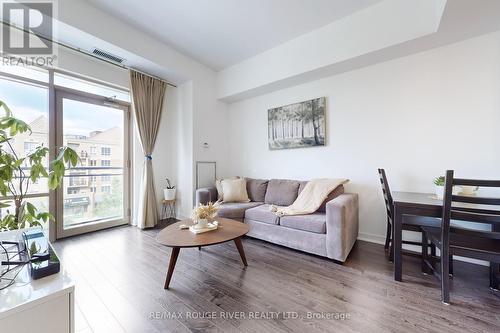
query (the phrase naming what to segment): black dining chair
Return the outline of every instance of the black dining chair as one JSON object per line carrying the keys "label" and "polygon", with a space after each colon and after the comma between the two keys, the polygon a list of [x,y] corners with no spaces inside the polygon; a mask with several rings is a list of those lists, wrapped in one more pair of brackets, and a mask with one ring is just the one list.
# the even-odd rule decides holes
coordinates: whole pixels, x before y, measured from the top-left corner
{"label": "black dining chair", "polygon": [[[422,241],[424,245],[429,241],[433,245],[440,249],[441,257],[430,256],[424,249],[422,260],[423,268],[432,271],[441,282],[442,302],[449,305],[449,263],[451,255],[455,255],[488,261],[492,264],[490,279],[497,279],[498,267],[500,260],[500,198],[453,195],[453,186],[475,186],[500,188],[500,180],[482,180],[454,178],[454,173],[451,169],[446,172],[442,222],[440,229],[423,227]],[[490,225],[492,231],[476,230],[470,223],[480,223]],[[451,225],[450,220],[461,221],[460,225]]]}
{"label": "black dining chair", "polygon": [[[394,253],[393,244],[393,223],[394,209],[392,197],[386,174],[384,169],[378,169],[379,176],[382,188],[382,190],[386,206],[387,226],[385,244],[384,248],[389,251],[388,259],[392,262]],[[416,216],[411,216],[404,216],[403,221],[402,229],[408,231],[421,232],[423,226],[439,228],[441,222],[440,219],[430,217]],[[422,247],[422,243],[418,241],[413,241],[403,240],[402,243],[407,244],[414,245]],[[422,255],[416,252],[403,250],[402,254],[420,257]],[[431,247],[431,254],[434,254],[435,248]]]}

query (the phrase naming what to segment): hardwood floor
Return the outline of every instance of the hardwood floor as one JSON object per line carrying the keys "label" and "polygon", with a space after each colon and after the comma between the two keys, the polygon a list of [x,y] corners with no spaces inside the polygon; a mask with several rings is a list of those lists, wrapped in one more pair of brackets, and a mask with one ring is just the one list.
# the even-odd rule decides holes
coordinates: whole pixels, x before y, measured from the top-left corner
{"label": "hardwood floor", "polygon": [[[392,265],[384,258],[384,246],[358,241],[346,264],[340,265],[329,260],[249,238],[242,240],[249,266],[245,269],[233,242],[202,248],[182,249],[168,290],[163,289],[171,249],[155,243],[155,236],[160,229],[141,231],[133,227],[120,227],[57,241],[55,245],[65,267],[76,281],[76,332],[83,332],[307,332],[347,332],[428,331],[451,332],[462,331],[487,332],[500,331],[500,293],[488,289],[488,268],[456,262],[451,294],[451,306],[440,303],[440,290],[436,278],[420,274],[420,261],[414,258],[404,258],[404,282],[394,282]],[[343,320],[330,317],[344,316]]]}

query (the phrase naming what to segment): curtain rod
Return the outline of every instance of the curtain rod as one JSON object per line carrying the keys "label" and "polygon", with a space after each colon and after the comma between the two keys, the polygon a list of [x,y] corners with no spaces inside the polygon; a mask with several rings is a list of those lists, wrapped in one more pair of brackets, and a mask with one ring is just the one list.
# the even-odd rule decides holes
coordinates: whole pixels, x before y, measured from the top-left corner
{"label": "curtain rod", "polygon": [[8,22],[2,21],[3,24],[21,31],[31,34],[35,35],[38,37],[55,44],[62,46],[71,50],[85,55],[107,63],[123,69],[129,70],[133,70],[142,74],[147,75],[154,78],[164,82],[168,85],[177,88],[176,85],[164,79],[129,66],[124,65],[115,63],[106,59],[101,58],[87,51],[56,41],[50,39],[46,37],[41,35],[37,35],[30,31],[21,28]]}

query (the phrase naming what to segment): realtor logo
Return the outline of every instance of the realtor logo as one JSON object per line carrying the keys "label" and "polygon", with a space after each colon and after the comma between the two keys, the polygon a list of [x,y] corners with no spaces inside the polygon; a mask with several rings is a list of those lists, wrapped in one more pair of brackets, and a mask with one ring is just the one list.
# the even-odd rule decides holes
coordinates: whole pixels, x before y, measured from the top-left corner
{"label": "realtor logo", "polygon": [[52,19],[53,17],[53,2],[5,2],[2,4],[3,16],[3,21],[9,23],[2,26],[3,52],[8,54],[17,55],[51,55],[53,52],[53,47],[51,42],[53,33]]}
{"label": "realtor logo", "polygon": [[55,10],[53,1],[39,1],[33,0],[24,2],[20,1],[14,2],[6,1],[2,1],[2,19],[4,23],[2,26],[2,50],[4,55],[12,56],[21,61],[26,65],[41,65],[48,66],[52,65],[56,57],[54,53],[54,46],[52,42],[54,35],[53,19]]}

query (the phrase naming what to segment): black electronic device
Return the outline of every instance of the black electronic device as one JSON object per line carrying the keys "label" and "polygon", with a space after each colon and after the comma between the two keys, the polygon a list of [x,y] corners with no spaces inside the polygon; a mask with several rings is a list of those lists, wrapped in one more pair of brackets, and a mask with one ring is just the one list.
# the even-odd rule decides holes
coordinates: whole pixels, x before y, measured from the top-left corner
{"label": "black electronic device", "polygon": [[35,231],[30,231],[23,233],[23,237],[29,259],[30,272],[33,279],[37,279],[60,272],[60,262],[51,245],[42,231],[37,230]]}

